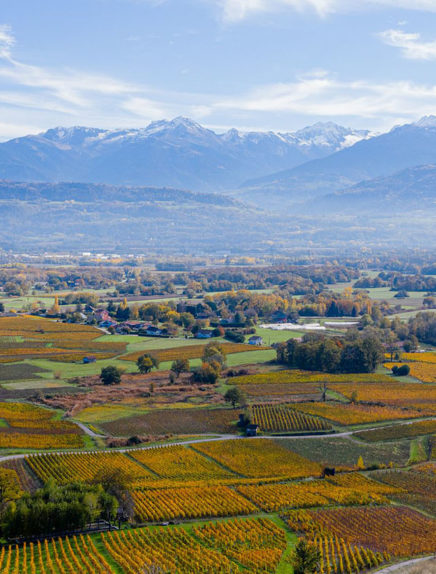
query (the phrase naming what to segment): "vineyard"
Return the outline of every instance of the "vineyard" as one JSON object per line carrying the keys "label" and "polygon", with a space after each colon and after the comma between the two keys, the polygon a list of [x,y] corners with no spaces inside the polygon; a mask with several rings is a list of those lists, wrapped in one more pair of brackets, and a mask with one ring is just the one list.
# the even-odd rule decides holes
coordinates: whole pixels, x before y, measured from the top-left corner
{"label": "vineyard", "polygon": [[21,361],[27,359],[41,358],[65,362],[72,362],[81,360],[85,356],[91,354],[99,359],[110,358],[125,352],[126,344],[122,342],[102,342],[98,341],[102,334],[99,330],[91,326],[69,323],[64,323],[38,317],[28,316],[19,316],[15,317],[0,317],[0,362],[8,362]]}
{"label": "vineyard", "polygon": [[119,469],[125,473],[129,478],[131,483],[139,484],[140,485],[155,478],[150,471],[148,471],[123,454],[115,452],[94,452],[92,453],[62,454],[35,455],[27,457],[26,460],[33,471],[43,482],[47,482],[52,477],[58,484],[66,484],[76,481],[80,481],[91,482],[99,472],[109,469]]}
{"label": "vineyard", "polygon": [[361,404],[347,404],[336,402],[319,402],[317,403],[300,403],[293,405],[293,408],[300,410],[305,413],[316,416],[325,418],[336,423],[343,425],[349,425],[385,421],[400,419],[408,419],[423,416],[420,412],[385,406],[377,406]]}
{"label": "vineyard", "polygon": [[[200,358],[202,357],[205,349],[205,344],[197,344],[165,349],[163,349],[148,351],[161,362],[167,362],[174,361],[178,359],[186,359],[190,360]],[[238,343],[218,343],[226,355],[238,353],[263,350],[267,350],[269,347],[262,347]],[[136,351],[120,357],[120,359],[127,361],[135,361],[147,351]]]}
{"label": "vineyard", "polygon": [[336,536],[328,536],[316,535],[312,542],[319,551],[320,555],[319,574],[333,574],[356,573],[379,566],[385,562],[390,560],[390,556],[386,553],[374,552],[369,548],[353,545],[343,539]]}
{"label": "vineyard", "polygon": [[261,430],[272,432],[299,431],[323,431],[331,429],[331,425],[320,419],[301,413],[286,405],[256,404],[251,406],[252,419],[253,423],[258,424]]}
{"label": "vineyard", "polygon": [[241,385],[250,384],[286,384],[315,383],[319,385],[326,383],[330,384],[337,383],[379,383],[381,384],[391,382],[391,378],[385,375],[379,374],[367,374],[363,373],[357,374],[334,374],[295,370],[284,370],[276,372],[239,376],[232,379],[232,383]]}
{"label": "vineyard", "polygon": [[234,478],[234,474],[228,471],[191,449],[181,446],[169,446],[169,447],[135,451],[130,453],[133,458],[163,478],[174,479],[181,481],[204,481],[208,480]]}
{"label": "vineyard", "polygon": [[359,475],[344,475],[352,477],[341,481],[342,475],[337,481],[321,480],[283,484],[245,485],[238,486],[237,490],[265,511],[273,512],[287,508],[300,508],[338,504],[344,505],[369,504],[387,502],[384,496],[399,493],[399,489],[393,486],[381,485],[374,481],[365,478]]}
{"label": "vineyard", "polygon": [[217,486],[215,487],[202,487],[157,489],[144,491],[136,491],[132,492],[135,505],[135,512],[139,522],[199,518],[220,517],[250,514],[258,510],[254,505],[227,486]]}
{"label": "vineyard", "polygon": [[404,362],[421,362],[425,363],[436,364],[436,353],[432,352],[421,352],[417,353],[401,353],[401,360]]}
{"label": "vineyard", "polygon": [[370,548],[375,552],[386,552],[394,556],[410,556],[434,551],[434,534],[436,526],[436,521],[408,508],[399,506],[385,507],[366,507],[352,507],[317,510],[297,510],[289,512],[286,516],[287,522],[292,529],[312,537],[316,535],[331,536],[336,536],[353,545],[362,545]]}
{"label": "vineyard", "polygon": [[264,574],[268,572],[274,573],[280,561],[287,544],[284,531],[270,520],[260,518],[255,520],[236,520],[208,524],[203,526],[194,528],[194,533],[202,543],[212,548],[218,546],[227,557],[241,564],[253,574]]}
{"label": "vineyard", "polygon": [[266,384],[262,383],[258,384],[254,383],[245,383],[242,388],[247,397],[251,398],[256,401],[262,400],[269,401],[267,402],[274,400],[282,402],[293,400],[299,395],[311,397],[312,396],[319,399],[321,398],[321,389],[319,384],[313,383],[274,383]]}
{"label": "vineyard", "polygon": [[236,423],[238,416],[234,409],[212,408],[176,408],[172,409],[153,410],[147,413],[118,419],[101,425],[104,430],[117,436],[131,436],[135,434],[190,434],[213,433],[237,433]]}
{"label": "vineyard", "polygon": [[4,422],[0,428],[0,448],[58,449],[67,448],[80,448],[84,446],[83,433],[82,429],[73,423],[68,421],[56,419],[56,415],[53,411],[25,403],[12,403],[1,402],[0,407],[0,420]]}
{"label": "vineyard", "polygon": [[419,436],[423,435],[436,433],[436,420],[427,420],[412,423],[397,425],[373,430],[358,432],[355,436],[366,441],[374,442],[379,441],[399,439]]}
{"label": "vineyard", "polygon": [[211,574],[229,574],[242,571],[252,574],[274,573],[284,553],[287,543],[284,530],[267,518],[239,519],[216,523],[207,523],[194,527],[192,534],[179,527],[147,529],[143,528],[103,533],[99,537],[83,535],[25,544],[21,547],[15,546],[4,547],[0,554],[0,567],[2,574],[78,574],[113,574],[120,572],[127,574],[137,574],[141,572],[165,572],[169,574]]}
{"label": "vineyard", "polygon": [[382,403],[396,408],[417,409],[422,409],[424,415],[427,411],[428,415],[436,412],[436,385],[421,384],[415,383],[402,383],[390,380],[389,384],[362,384],[358,385],[350,384],[349,385],[339,384],[331,385],[331,389],[342,394],[350,400],[354,392],[357,394],[357,400],[365,402]]}
{"label": "vineyard", "polygon": [[271,440],[263,439],[254,441],[219,441],[195,444],[195,449],[208,456],[235,472],[247,477],[258,478],[276,476],[274,477],[294,478],[320,475],[320,465],[286,449]]}
{"label": "vineyard", "polygon": [[[409,366],[410,368],[410,375],[415,378],[425,383],[436,383],[436,362],[420,362],[410,362]],[[392,362],[383,364],[386,368],[391,369],[395,366],[401,367],[402,363]]]}
{"label": "vineyard", "polygon": [[424,472],[404,471],[394,470],[396,471],[380,472],[375,475],[378,480],[391,486],[402,489],[406,492],[410,493],[411,492],[434,499],[436,500],[436,475]]}
{"label": "vineyard", "polygon": [[43,574],[85,573],[90,574],[115,574],[116,570],[111,567],[103,555],[97,549],[93,539],[89,536],[74,536],[69,538],[33,543],[24,543],[23,547],[13,546],[3,547],[0,553],[0,571],[4,574],[32,574],[36,572]]}

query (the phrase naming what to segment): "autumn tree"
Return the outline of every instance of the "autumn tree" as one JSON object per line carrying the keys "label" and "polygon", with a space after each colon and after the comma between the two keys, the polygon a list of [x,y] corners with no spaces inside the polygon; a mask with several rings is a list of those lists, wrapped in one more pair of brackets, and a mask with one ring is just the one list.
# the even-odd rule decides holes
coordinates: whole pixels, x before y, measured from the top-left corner
{"label": "autumn tree", "polygon": [[235,409],[237,404],[241,406],[245,404],[246,398],[244,394],[238,387],[235,386],[228,389],[225,394],[224,398],[226,402],[230,402]]}
{"label": "autumn tree", "polygon": [[120,384],[121,380],[122,371],[115,366],[109,365],[109,366],[102,368],[101,372],[100,377],[104,385]]}
{"label": "autumn tree", "polygon": [[137,362],[137,366],[140,373],[143,374],[149,373],[153,368],[159,368],[159,360],[153,355],[145,354],[138,357]]}
{"label": "autumn tree", "polygon": [[175,373],[177,378],[179,377],[182,372],[188,372],[190,368],[189,360],[185,358],[180,358],[182,359],[177,359],[172,363],[171,370]]}

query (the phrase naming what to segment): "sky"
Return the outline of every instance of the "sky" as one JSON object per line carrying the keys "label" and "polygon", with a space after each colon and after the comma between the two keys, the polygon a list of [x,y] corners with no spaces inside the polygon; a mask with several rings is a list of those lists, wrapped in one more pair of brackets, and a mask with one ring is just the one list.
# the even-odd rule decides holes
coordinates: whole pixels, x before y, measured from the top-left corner
{"label": "sky", "polygon": [[379,132],[436,113],[436,0],[39,0],[3,0],[0,15],[0,139],[4,140],[46,130],[55,126],[90,126],[110,129],[144,127],[152,121],[184,115],[218,131],[230,129],[290,132],[319,121],[333,121],[342,125]]}

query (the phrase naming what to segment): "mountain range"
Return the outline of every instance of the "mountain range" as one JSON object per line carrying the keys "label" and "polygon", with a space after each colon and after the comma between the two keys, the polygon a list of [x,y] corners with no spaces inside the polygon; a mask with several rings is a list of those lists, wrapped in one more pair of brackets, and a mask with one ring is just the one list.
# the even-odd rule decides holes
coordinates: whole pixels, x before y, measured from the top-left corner
{"label": "mountain range", "polygon": [[55,128],[40,134],[17,138],[0,144],[0,179],[23,181],[56,182],[75,181],[116,185],[135,185],[161,187],[173,187],[203,192],[228,190],[237,187],[249,178],[265,176],[275,171],[291,168],[311,160],[324,157],[369,136],[368,132],[344,128],[333,123],[319,124],[291,133],[257,132],[243,133],[233,129],[221,134],[205,128],[190,119],[180,117],[170,121],[157,121],[142,129],[116,130],[111,131],[85,127]]}
{"label": "mountain range", "polygon": [[[349,188],[361,182],[392,175],[405,169],[428,164],[436,164],[436,117],[426,117],[415,123],[396,127],[387,133],[359,141],[352,146],[338,151],[325,157],[310,161],[296,167],[246,182],[240,188],[240,198],[249,200],[258,205],[265,205],[265,197],[270,207],[272,202],[283,207],[283,203],[290,205]],[[381,192],[380,180],[376,184]]]}
{"label": "mountain range", "polygon": [[307,245],[338,249],[348,243],[352,245],[427,245],[436,238],[436,118],[430,116],[380,135],[343,128],[332,123],[315,125],[293,133],[254,132],[244,133],[232,130],[219,134],[185,118],[153,123],[143,129],[111,131],[84,127],[51,129],[41,134],[19,138],[0,144],[0,206],[2,217],[0,248],[14,250],[99,250],[173,252],[205,252],[283,253],[288,249]]}

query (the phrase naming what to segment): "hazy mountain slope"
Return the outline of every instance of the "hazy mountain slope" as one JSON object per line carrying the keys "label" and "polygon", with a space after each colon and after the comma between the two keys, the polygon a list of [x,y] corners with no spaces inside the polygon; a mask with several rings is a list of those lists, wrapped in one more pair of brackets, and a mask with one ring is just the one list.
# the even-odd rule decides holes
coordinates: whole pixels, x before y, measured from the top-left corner
{"label": "hazy mountain slope", "polygon": [[292,169],[273,174],[264,178],[248,181],[241,187],[241,197],[261,205],[267,196],[269,202],[295,202],[347,188],[363,180],[389,175],[406,168],[436,162],[436,118],[424,118],[417,123],[398,127],[383,135],[360,141],[351,147],[344,149],[324,158],[312,161]]}
{"label": "hazy mountain slope", "polygon": [[348,210],[346,198],[332,197],[298,206],[298,210],[284,206],[275,213],[251,207],[230,197],[217,194],[197,193],[165,188],[127,187],[77,183],[58,184],[48,183],[18,183],[2,181],[0,185],[0,211],[2,218],[0,229],[0,250],[16,252],[68,252],[97,251],[119,253],[163,254],[167,253],[226,254],[275,254],[304,249],[310,244],[313,248],[341,250],[349,246],[425,246],[436,240],[435,211],[428,209],[414,210],[404,201],[403,210],[381,209],[376,201],[373,211],[368,211],[369,201],[355,202],[355,197],[351,198]]}
{"label": "hazy mountain slope", "polygon": [[312,159],[326,156],[366,136],[367,132],[348,129],[331,123],[317,124],[294,133],[253,132],[241,133],[236,130],[231,130],[223,134],[218,134],[186,118],[177,118],[169,122],[165,121],[155,122],[142,129],[120,130],[109,131],[90,128],[56,128],[39,135],[22,137],[0,144],[0,178],[11,180],[40,181],[82,181],[120,185],[140,185],[177,187],[201,191],[213,191],[238,187],[244,180],[298,165]]}
{"label": "hazy mountain slope", "polygon": [[347,190],[319,197],[314,201],[310,201],[300,210],[305,212],[342,213],[364,213],[373,216],[383,210],[386,214],[410,213],[414,211],[427,213],[436,212],[436,164],[415,167],[400,171],[391,176],[364,181]]}

